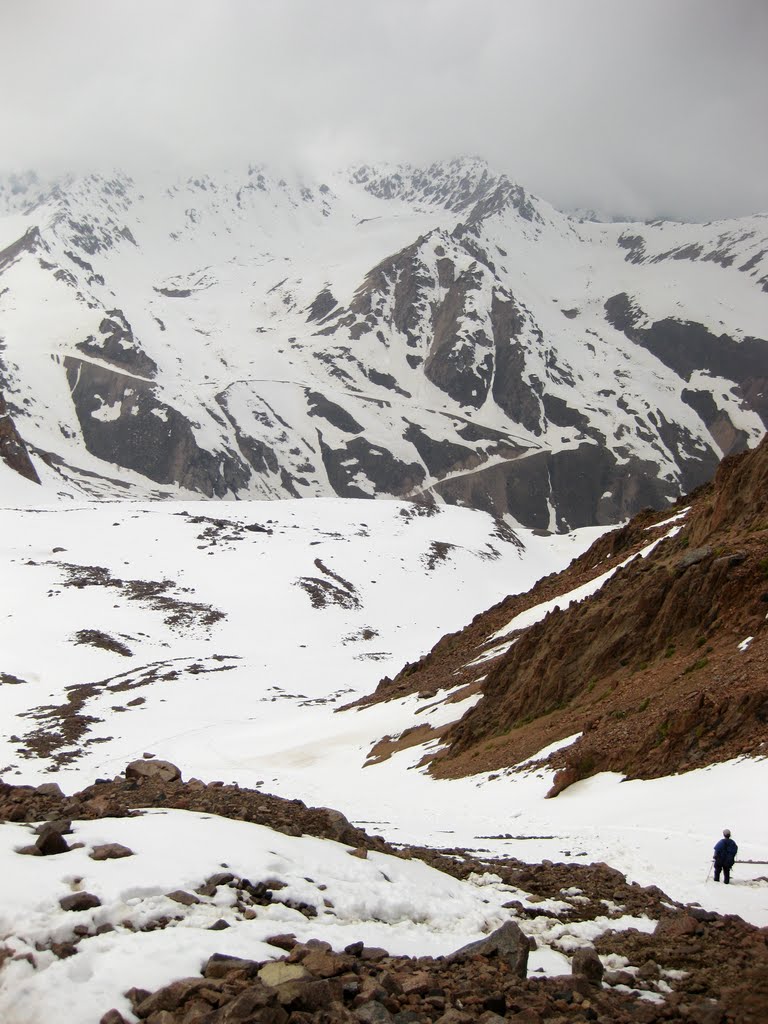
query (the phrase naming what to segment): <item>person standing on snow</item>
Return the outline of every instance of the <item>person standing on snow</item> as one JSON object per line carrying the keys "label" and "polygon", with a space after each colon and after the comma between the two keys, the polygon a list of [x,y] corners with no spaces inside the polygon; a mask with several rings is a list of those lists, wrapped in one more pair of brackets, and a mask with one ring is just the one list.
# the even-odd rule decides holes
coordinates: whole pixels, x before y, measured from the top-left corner
{"label": "person standing on snow", "polygon": [[729,885],[730,877],[730,872],[735,860],[738,849],[737,845],[731,837],[731,833],[729,829],[723,830],[723,838],[718,841],[714,848],[714,880],[719,883],[721,870],[723,873],[724,883]]}

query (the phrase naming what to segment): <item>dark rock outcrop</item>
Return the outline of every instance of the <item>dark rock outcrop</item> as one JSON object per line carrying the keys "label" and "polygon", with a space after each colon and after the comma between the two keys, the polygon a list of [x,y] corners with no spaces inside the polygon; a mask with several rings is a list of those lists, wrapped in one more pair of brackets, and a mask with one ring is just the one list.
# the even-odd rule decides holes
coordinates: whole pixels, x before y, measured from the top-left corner
{"label": "dark rock outcrop", "polygon": [[144,351],[134,336],[133,331],[122,310],[115,309],[109,310],[99,325],[99,337],[91,336],[77,345],[81,351],[109,362],[119,369],[148,378],[154,378],[157,373],[157,365]]}
{"label": "dark rock outcrop", "polygon": [[16,427],[1,392],[0,393],[0,458],[13,470],[32,482],[39,484],[40,480],[37,472],[32,462],[25,444]]}
{"label": "dark rock outcrop", "polygon": [[144,381],[74,357],[66,357],[64,361],[71,395],[87,449],[96,457],[139,472],[158,483],[175,484],[212,496],[223,497],[246,486],[250,476],[250,470],[234,452],[210,452],[198,445],[191,424],[181,412],[163,401],[157,387]]}

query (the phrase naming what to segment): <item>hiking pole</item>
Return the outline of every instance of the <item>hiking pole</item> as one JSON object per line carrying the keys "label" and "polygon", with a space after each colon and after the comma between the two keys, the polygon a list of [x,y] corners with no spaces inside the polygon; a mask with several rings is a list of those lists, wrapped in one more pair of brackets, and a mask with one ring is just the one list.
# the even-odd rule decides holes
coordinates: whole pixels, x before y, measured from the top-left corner
{"label": "hiking pole", "polygon": [[713,868],[713,863],[714,862],[710,861],[709,868],[705,879],[705,883],[708,881]]}

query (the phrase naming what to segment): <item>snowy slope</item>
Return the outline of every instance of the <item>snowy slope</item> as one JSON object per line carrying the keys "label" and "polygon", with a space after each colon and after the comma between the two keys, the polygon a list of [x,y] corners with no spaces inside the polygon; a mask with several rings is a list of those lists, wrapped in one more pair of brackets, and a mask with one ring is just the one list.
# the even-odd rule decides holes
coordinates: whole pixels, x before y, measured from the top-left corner
{"label": "snowy slope", "polygon": [[597,531],[545,538],[520,530],[518,545],[483,513],[447,508],[430,515],[412,505],[331,500],[241,504],[200,504],[111,504],[2,510],[0,519],[3,554],[2,664],[0,762],[5,780],[35,784],[55,780],[69,793],[99,777],[111,777],[146,750],[182,765],[185,776],[230,781],[341,810],[351,819],[395,841],[478,847],[528,860],[577,856],[608,862],[645,884],[657,883],[674,896],[768,923],[766,888],[747,883],[763,869],[740,867],[730,891],[703,885],[711,843],[725,823],[737,835],[744,859],[768,860],[768,832],[754,817],[754,795],[765,782],[766,761],[729,763],[663,780],[626,782],[607,774],[572,786],[556,800],[545,800],[554,772],[534,764],[459,780],[434,780],[415,766],[438,739],[430,738],[371,764],[371,748],[384,736],[396,737],[417,722],[436,728],[461,716],[478,697],[451,702],[451,679],[440,693],[343,711],[337,710],[425,652],[439,638],[509,592],[522,591],[587,548]]}
{"label": "snowy slope", "polygon": [[722,454],[757,441],[765,427],[767,268],[766,217],[711,224],[599,224],[571,219],[474,159],[421,169],[360,167],[315,181],[257,166],[183,180],[163,175],[87,177],[44,183],[17,178],[0,189],[0,390],[38,468],[45,452],[63,481],[82,493],[224,497],[409,496],[426,491],[440,500],[488,509],[528,526],[558,529],[619,520],[643,505],[659,504],[708,477]]}

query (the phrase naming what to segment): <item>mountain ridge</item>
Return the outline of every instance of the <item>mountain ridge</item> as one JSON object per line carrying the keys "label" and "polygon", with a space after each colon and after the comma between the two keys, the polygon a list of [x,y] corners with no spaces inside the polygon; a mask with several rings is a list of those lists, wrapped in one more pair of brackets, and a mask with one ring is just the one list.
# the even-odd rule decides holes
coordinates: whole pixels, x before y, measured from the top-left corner
{"label": "mountain ridge", "polygon": [[0,189],[0,365],[0,384],[20,435],[36,460],[53,463],[63,493],[92,495],[127,491],[137,496],[276,497],[320,496],[415,497],[479,507],[527,527],[557,530],[621,521],[649,503],[660,508],[710,477],[722,455],[758,443],[768,419],[768,343],[759,336],[768,304],[768,237],[761,216],[708,224],[602,224],[571,219],[477,159],[421,167],[359,167],[314,181],[271,173],[266,167],[186,179],[93,175],[46,185],[13,181]]}

